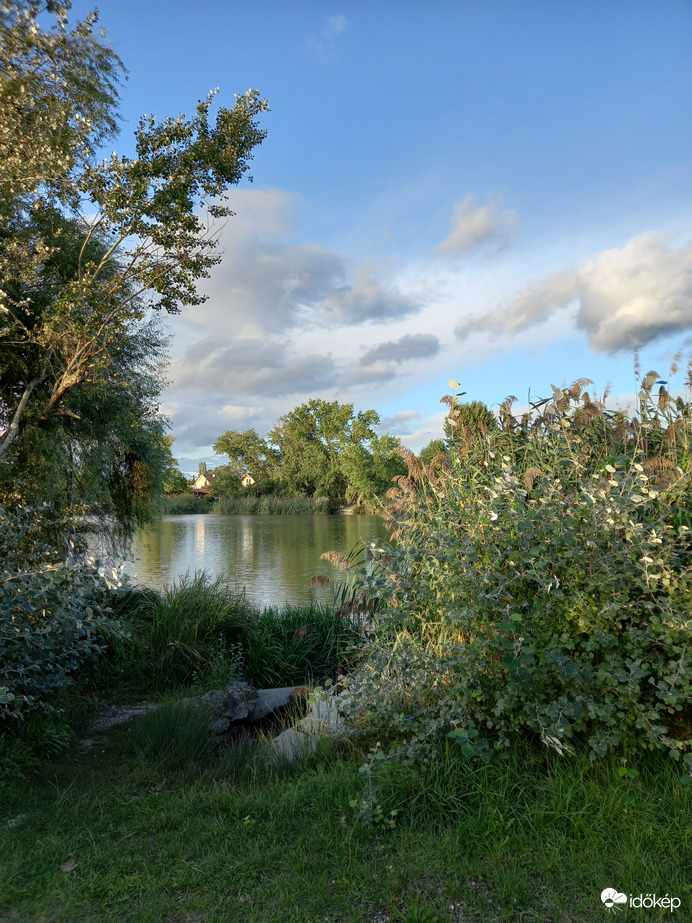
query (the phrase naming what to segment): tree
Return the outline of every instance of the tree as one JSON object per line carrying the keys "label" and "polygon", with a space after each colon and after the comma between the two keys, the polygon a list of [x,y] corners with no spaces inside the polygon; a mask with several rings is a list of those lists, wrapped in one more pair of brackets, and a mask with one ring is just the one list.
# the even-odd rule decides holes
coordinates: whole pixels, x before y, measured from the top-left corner
{"label": "tree", "polygon": [[[29,430],[79,415],[68,405],[74,390],[107,385],[120,343],[133,335],[152,308],[177,314],[181,306],[201,303],[195,284],[218,260],[213,251],[217,241],[202,210],[214,219],[232,214],[223,201],[224,192],[248,171],[253,148],[265,138],[256,117],[268,108],[255,90],[237,98],[233,109],[220,108],[214,122],[209,118],[214,94],[199,103],[193,118],[142,118],[136,133],[136,156],[129,158],[115,154],[97,163],[93,151],[116,127],[117,84],[123,72],[122,64],[103,37],[94,34],[95,13],[69,29],[66,3],[48,3],[56,24],[49,31],[38,22],[39,4],[30,0],[2,1],[0,8],[0,317],[0,459],[22,441]],[[78,245],[76,262],[69,280],[59,273],[60,254]]]}
{"label": "tree", "polygon": [[269,434],[269,439],[276,447],[280,456],[279,478],[293,492],[316,496],[323,495],[335,499],[343,498],[347,492],[348,480],[342,468],[343,453],[348,445],[357,445],[376,436],[373,427],[379,423],[379,415],[373,410],[354,413],[354,405],[313,399],[281,417]]}
{"label": "tree", "polygon": [[227,430],[221,435],[213,447],[216,454],[226,454],[229,458],[229,469],[238,481],[248,472],[257,481],[265,479],[276,463],[277,459],[276,453],[270,447],[265,439],[259,436],[253,428],[242,432]]}
{"label": "tree", "polygon": [[446,454],[446,447],[444,439],[435,439],[422,448],[419,453],[419,458],[422,465],[429,465],[436,457]]}
{"label": "tree", "polygon": [[400,443],[399,438],[386,434],[379,436],[375,435],[366,443],[351,444],[345,447],[341,463],[341,468],[347,480],[346,499],[369,508],[377,507],[379,501],[392,486],[394,477],[406,474],[406,465],[398,450]]}
{"label": "tree", "polygon": [[478,400],[464,403],[444,398],[449,407],[449,412],[444,425],[445,434],[449,442],[453,444],[466,443],[479,438],[484,439],[499,428],[497,419],[485,403]]}

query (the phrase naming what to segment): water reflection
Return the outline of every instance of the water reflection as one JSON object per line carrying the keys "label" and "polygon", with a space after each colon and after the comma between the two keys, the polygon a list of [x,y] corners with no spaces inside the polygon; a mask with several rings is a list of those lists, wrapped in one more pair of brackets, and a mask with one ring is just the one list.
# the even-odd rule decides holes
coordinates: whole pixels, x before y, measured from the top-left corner
{"label": "water reflection", "polygon": [[309,588],[308,583],[314,575],[335,576],[334,568],[319,557],[324,551],[336,550],[346,555],[359,541],[387,541],[388,534],[381,519],[375,516],[311,515],[278,516],[197,514],[164,517],[161,522],[138,535],[133,547],[134,559],[125,568],[135,581],[157,587],[170,583],[185,573],[204,569],[215,577],[220,575],[232,586],[246,589],[248,597],[261,606],[290,603],[328,602],[331,598],[330,588]]}

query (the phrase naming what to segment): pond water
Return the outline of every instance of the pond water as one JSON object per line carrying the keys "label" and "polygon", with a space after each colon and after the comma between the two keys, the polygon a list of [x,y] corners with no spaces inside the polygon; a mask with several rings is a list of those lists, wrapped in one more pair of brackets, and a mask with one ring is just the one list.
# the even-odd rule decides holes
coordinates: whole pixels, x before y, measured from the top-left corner
{"label": "pond water", "polygon": [[388,533],[381,518],[371,515],[247,515],[193,514],[166,516],[158,523],[139,533],[134,542],[132,559],[125,564],[132,581],[159,588],[171,583],[184,574],[205,569],[212,577],[220,576],[234,588],[245,588],[247,597],[260,607],[289,603],[332,602],[332,589],[307,586],[314,575],[324,575],[334,582],[340,573],[319,555],[332,549],[346,555],[361,541],[388,541]]}

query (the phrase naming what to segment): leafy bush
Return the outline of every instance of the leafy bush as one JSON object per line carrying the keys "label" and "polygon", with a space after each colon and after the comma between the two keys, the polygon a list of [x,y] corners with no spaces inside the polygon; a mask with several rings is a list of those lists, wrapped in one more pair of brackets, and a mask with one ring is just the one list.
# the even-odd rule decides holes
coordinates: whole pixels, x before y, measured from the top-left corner
{"label": "leafy bush", "polygon": [[94,562],[58,548],[50,541],[51,523],[46,511],[20,507],[10,510],[0,504],[0,674],[4,681],[0,694],[0,721],[25,714],[32,709],[53,707],[57,696],[70,685],[78,668],[100,652],[105,638],[117,632],[105,600],[106,581]]}
{"label": "leafy bush", "polygon": [[[692,764],[692,647],[691,642],[692,545],[687,521],[691,495],[686,453],[690,432],[689,406],[672,400],[663,386],[655,402],[650,391],[658,376],[650,372],[640,394],[640,419],[626,420],[581,394],[583,382],[555,393],[519,424],[505,417],[505,427],[474,441],[462,440],[447,470],[425,468],[409,454],[409,474],[392,494],[395,547],[371,550],[372,561],[357,574],[365,591],[385,601],[368,663],[352,687],[353,712],[381,733],[383,745],[371,754],[374,761],[387,752],[413,761],[429,754],[442,734],[455,738],[465,753],[484,755],[507,748],[514,737],[534,734],[558,752],[568,752],[572,737],[584,738],[594,757],[614,748],[662,748]],[[448,399],[453,418],[457,401]]]}

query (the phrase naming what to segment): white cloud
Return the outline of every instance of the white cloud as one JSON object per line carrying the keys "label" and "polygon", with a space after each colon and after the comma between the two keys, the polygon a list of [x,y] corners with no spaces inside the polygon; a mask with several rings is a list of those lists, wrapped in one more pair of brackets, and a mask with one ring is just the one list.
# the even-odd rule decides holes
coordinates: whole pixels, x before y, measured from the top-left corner
{"label": "white cloud", "polygon": [[327,33],[335,36],[341,34],[347,28],[348,22],[344,15],[329,16],[325,30]]}
{"label": "white cloud", "polygon": [[495,201],[481,207],[473,194],[469,194],[460,202],[455,205],[451,222],[449,235],[433,252],[434,257],[449,255],[456,256],[492,243],[497,249],[506,245],[512,232],[518,227],[519,221],[517,212],[509,209],[501,211]]}
{"label": "white cloud", "polygon": [[604,251],[586,262],[579,268],[552,274],[513,300],[506,309],[466,317],[457,323],[456,332],[461,339],[482,331],[513,335],[548,320],[560,310],[575,305],[575,326],[586,333],[590,347],[596,352],[614,352],[641,347],[664,337],[681,333],[692,327],[692,243],[675,250],[670,244],[671,234],[648,233],[632,238],[623,248]]}
{"label": "white cloud", "polygon": [[389,433],[400,436],[409,435],[415,431],[416,424],[422,419],[422,415],[419,411],[413,410],[408,410],[397,413],[391,417],[387,417],[382,419],[378,429],[379,433]]}

